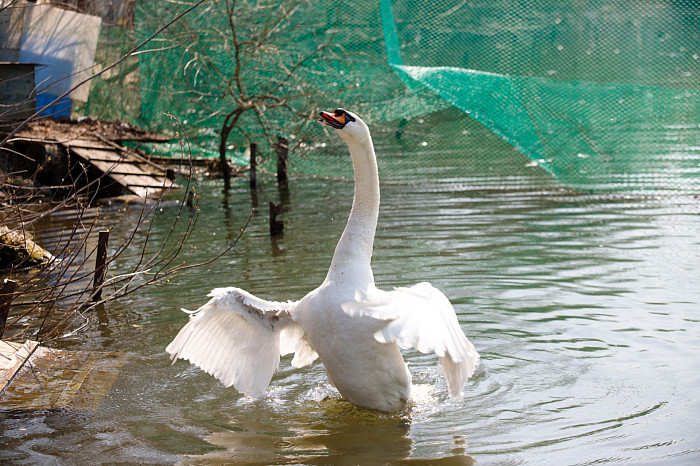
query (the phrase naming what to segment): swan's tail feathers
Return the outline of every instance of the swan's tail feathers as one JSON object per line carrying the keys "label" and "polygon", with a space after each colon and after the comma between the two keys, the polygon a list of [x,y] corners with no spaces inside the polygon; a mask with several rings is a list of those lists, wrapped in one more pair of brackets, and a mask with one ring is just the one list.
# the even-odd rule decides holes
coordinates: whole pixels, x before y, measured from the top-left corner
{"label": "swan's tail feathers", "polygon": [[444,356],[439,358],[439,365],[445,377],[448,387],[451,396],[459,400],[463,399],[463,388],[465,384],[475,371],[479,363],[479,355],[473,347],[473,345],[467,340],[468,343],[472,350],[470,356],[459,362],[455,362],[449,353]]}
{"label": "swan's tail feathers", "polygon": [[295,351],[302,361],[309,365],[315,358],[315,353],[307,344],[299,323],[293,320],[290,312],[295,303],[280,303],[262,300],[238,288],[214,289],[210,295],[212,299],[194,313],[172,342],[165,348],[173,360],[180,358],[188,360],[216,378],[228,387],[233,385],[240,392],[253,397],[263,394],[279,364],[280,355]]}
{"label": "swan's tail feathers", "polygon": [[377,341],[384,343],[394,342],[404,349],[415,349],[423,353],[435,353],[439,358],[439,365],[445,376],[451,395],[461,399],[463,386],[472,375],[479,363],[480,356],[461,328],[453,307],[445,295],[428,283],[423,282],[409,288],[398,288],[390,292],[381,291],[376,289],[358,293],[354,302],[344,304],[343,309],[351,315],[366,315],[387,323],[374,336]]}

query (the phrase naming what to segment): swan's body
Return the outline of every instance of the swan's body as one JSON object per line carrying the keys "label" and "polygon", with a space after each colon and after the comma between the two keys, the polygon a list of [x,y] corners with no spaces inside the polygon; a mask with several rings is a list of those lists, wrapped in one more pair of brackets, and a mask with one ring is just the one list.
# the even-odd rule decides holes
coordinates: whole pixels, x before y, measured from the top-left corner
{"label": "swan's body", "polygon": [[320,356],[330,381],[347,400],[361,406],[387,411],[399,410],[411,396],[411,377],[399,347],[437,354],[452,396],[461,398],[462,387],[478,365],[479,356],[460,328],[454,309],[442,293],[427,283],[387,292],[376,288],[370,264],[379,208],[379,183],[376,159],[369,129],[357,116],[340,108],[334,114],[321,112],[322,121],[335,128],[350,150],[355,174],[355,190],[352,209],[345,229],[335,251],[327,277],[322,284],[299,301],[282,303],[263,300],[237,288],[214,289],[210,294],[211,300],[195,312],[192,318],[167,348],[173,358],[186,358],[223,382],[250,396],[260,395],[268,385],[282,355],[294,352],[293,366],[304,367]]}

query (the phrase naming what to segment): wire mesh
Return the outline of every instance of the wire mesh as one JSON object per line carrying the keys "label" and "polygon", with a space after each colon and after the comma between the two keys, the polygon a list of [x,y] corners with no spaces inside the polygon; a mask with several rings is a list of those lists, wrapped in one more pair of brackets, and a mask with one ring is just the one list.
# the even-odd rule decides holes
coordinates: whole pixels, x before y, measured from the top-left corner
{"label": "wire mesh", "polygon": [[[240,117],[225,144],[230,158],[245,165],[247,144],[254,141],[271,160],[275,135],[292,140],[291,170],[322,176],[349,176],[351,168],[339,141],[313,120],[317,109],[343,105],[361,115],[372,127],[383,179],[396,182],[445,181],[475,177],[504,179],[506,183],[543,182],[546,174],[568,188],[591,191],[697,192],[700,182],[700,14],[696,1],[626,1],[478,0],[394,1],[388,0],[258,2],[209,1],[164,32],[150,48],[107,79],[94,86],[86,109],[90,114],[124,119],[157,130],[168,129],[172,114],[185,126],[200,155],[217,156],[224,118],[243,103],[236,86],[245,85],[245,96],[275,94],[275,98]],[[115,27],[103,32],[97,55],[106,59],[154,31],[188,3],[157,0],[136,3],[135,32],[119,32]],[[286,106],[275,106],[276,99],[283,99]]]}

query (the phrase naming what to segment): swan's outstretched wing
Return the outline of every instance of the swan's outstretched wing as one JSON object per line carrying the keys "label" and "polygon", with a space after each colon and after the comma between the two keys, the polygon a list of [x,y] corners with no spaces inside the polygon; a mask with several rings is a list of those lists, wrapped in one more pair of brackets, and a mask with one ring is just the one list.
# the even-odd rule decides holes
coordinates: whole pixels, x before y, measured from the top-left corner
{"label": "swan's outstretched wing", "polygon": [[423,282],[409,288],[398,288],[389,292],[374,289],[368,292],[358,292],[355,301],[343,305],[343,309],[350,315],[366,315],[388,323],[373,335],[380,342],[385,343],[396,342],[402,349],[415,349],[423,353],[436,353],[439,358],[439,364],[446,378],[452,396],[461,399],[463,386],[475,370],[479,362],[479,355],[462,331],[453,307],[445,295],[428,283]]}
{"label": "swan's outstretched wing", "polygon": [[307,343],[300,324],[292,319],[290,312],[296,303],[292,302],[284,303],[268,301],[256,297],[241,289],[231,287],[214,289],[208,296],[212,298],[203,306],[193,313],[190,320],[166,348],[172,359],[180,358],[188,360],[218,379],[228,387],[232,385],[239,391],[249,396],[256,396],[262,393],[268,385],[274,372],[279,365],[280,355],[296,352],[292,362],[295,367],[302,367],[313,362],[318,355]]}

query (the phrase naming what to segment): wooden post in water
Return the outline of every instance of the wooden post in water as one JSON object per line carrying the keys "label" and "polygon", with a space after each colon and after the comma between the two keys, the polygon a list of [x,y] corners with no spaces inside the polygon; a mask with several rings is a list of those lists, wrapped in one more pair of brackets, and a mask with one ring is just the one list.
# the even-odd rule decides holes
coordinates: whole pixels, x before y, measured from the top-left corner
{"label": "wooden post in water", "polygon": [[109,236],[109,230],[104,230],[99,232],[96,258],[93,285],[93,301],[97,301],[101,299],[102,291],[101,287],[103,283],[106,270],[106,265],[107,247]]}
{"label": "wooden post in water", "polygon": [[253,189],[256,187],[256,183],[257,151],[257,144],[251,142],[250,147],[250,161],[249,182],[250,188]]}
{"label": "wooden post in water", "polygon": [[284,225],[282,221],[275,219],[277,215],[284,213],[284,208],[283,204],[276,205],[272,202],[269,202],[269,222],[270,232],[271,236],[278,236],[282,234],[284,229]]}
{"label": "wooden post in water", "polygon": [[17,286],[15,281],[4,279],[2,286],[0,289],[0,338],[2,338],[5,329],[6,323],[10,308],[11,302],[14,296],[14,292]]}
{"label": "wooden post in water", "polygon": [[194,207],[195,191],[193,186],[188,193],[187,196],[186,201],[186,205],[190,210],[194,210]]}
{"label": "wooden post in water", "polygon": [[288,148],[289,144],[287,139],[278,136],[277,141],[276,147],[277,157],[277,178],[278,182],[287,182],[288,160]]}

